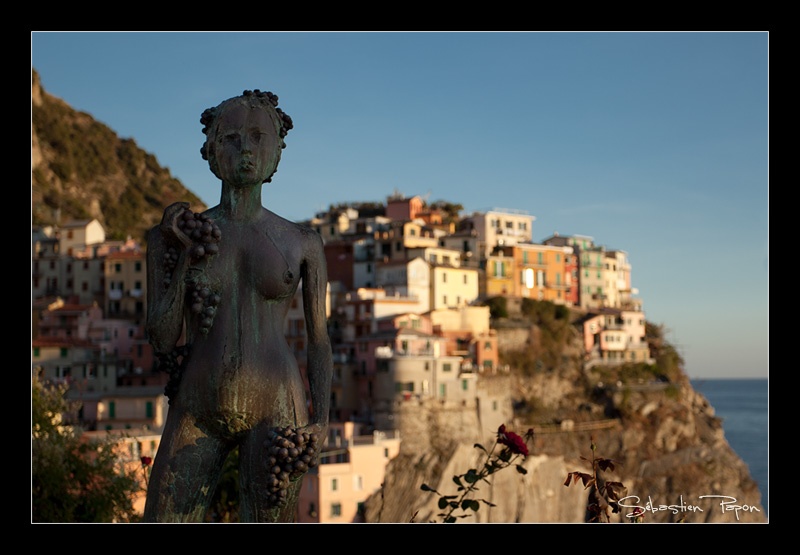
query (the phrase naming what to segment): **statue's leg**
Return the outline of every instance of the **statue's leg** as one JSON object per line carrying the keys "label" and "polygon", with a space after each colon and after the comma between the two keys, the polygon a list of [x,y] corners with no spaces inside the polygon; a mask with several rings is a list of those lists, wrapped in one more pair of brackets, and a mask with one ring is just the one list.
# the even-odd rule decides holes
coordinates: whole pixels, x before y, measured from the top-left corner
{"label": "statue's leg", "polygon": [[269,464],[269,434],[273,427],[262,425],[254,428],[240,448],[240,503],[239,514],[241,522],[295,522],[302,476],[290,481],[280,496],[280,501],[276,501],[276,494],[273,481],[275,476]]}
{"label": "statue's leg", "polygon": [[195,425],[195,420],[178,407],[171,407],[150,477],[144,516],[145,522],[203,522],[205,516],[230,449],[228,445],[207,435]]}

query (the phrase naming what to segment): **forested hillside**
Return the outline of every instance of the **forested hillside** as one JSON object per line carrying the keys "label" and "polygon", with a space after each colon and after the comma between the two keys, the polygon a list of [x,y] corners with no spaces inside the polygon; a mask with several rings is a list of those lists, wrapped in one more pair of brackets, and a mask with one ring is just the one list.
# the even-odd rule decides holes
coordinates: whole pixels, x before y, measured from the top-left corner
{"label": "forested hillside", "polygon": [[108,239],[125,239],[128,235],[143,242],[146,229],[160,221],[164,207],[178,200],[186,201],[197,207],[204,207],[202,201],[160,165],[155,156],[140,149],[132,138],[119,138],[114,130],[97,121],[89,114],[75,110],[62,100],[47,93],[42,86],[39,74],[33,69],[31,107],[32,225],[58,225],[73,220],[97,218],[104,225]]}

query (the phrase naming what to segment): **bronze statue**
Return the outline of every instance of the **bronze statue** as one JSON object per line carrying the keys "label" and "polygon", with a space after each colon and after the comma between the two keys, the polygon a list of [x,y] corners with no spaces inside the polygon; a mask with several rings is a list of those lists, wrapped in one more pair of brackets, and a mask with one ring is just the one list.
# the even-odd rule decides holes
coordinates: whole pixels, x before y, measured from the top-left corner
{"label": "bronze statue", "polygon": [[[167,206],[161,223],[148,233],[148,288],[147,331],[162,368],[171,374],[166,393],[170,399],[170,409],[149,482],[144,518],[148,522],[203,522],[227,456],[235,447],[239,448],[240,501],[239,514],[242,522],[293,522],[303,474],[318,462],[319,450],[327,433],[332,363],[325,308],[327,278],[322,239],[315,231],[280,217],[262,206],[261,189],[276,171],[293,120],[279,108],[277,95],[256,90],[229,99],[201,114],[206,140],[200,152],[222,185],[220,204],[199,215],[192,212],[186,202]],[[284,321],[297,288],[301,285],[307,336],[307,372],[310,400],[307,396],[303,378],[284,335]]]}

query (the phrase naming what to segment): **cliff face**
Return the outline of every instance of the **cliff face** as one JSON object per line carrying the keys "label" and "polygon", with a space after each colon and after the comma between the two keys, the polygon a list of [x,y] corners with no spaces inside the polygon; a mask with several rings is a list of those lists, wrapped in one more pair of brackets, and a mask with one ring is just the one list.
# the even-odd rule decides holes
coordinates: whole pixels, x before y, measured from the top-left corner
{"label": "cliff face", "polygon": [[71,220],[98,219],[105,228],[109,239],[124,239],[128,236],[143,242],[146,230],[159,222],[166,206],[177,201],[187,201],[196,209],[204,209],[205,205],[166,170],[160,166],[154,156],[140,149],[133,140],[120,138],[110,129],[87,114],[75,110],[62,100],[47,93],[42,87],[38,73],[33,69],[31,88],[31,116],[32,225],[59,225]]}
{"label": "cliff face", "polygon": [[[707,400],[693,389],[684,374],[674,374],[670,382],[630,380],[600,385],[595,371],[584,370],[575,361],[525,376],[512,371],[510,387],[518,409],[535,398],[539,404],[535,409],[518,410],[507,426],[521,434],[531,426],[536,431],[530,455],[523,464],[528,474],[520,474],[509,468],[490,477],[492,485],[484,484],[475,498],[490,501],[495,507],[482,504],[480,509],[459,522],[505,523],[516,522],[549,523],[585,523],[589,493],[580,482],[564,485],[570,472],[591,473],[592,444],[597,446],[594,456],[614,460],[614,469],[601,473],[601,479],[623,483],[627,491],[621,512],[611,514],[610,522],[627,522],[625,515],[638,506],[645,510],[644,522],[731,523],[767,522],[758,488],[746,465],[726,442],[722,425]],[[457,494],[453,476],[483,465],[482,451],[473,447],[476,441],[489,448],[496,437],[480,432],[476,422],[464,414],[454,415],[455,408],[426,403],[413,407],[401,407],[399,418],[403,446],[400,455],[390,462],[382,491],[370,498],[365,506],[367,522],[439,522],[438,496],[419,488],[424,483],[446,495]],[[429,439],[429,445],[419,439],[423,435]]]}

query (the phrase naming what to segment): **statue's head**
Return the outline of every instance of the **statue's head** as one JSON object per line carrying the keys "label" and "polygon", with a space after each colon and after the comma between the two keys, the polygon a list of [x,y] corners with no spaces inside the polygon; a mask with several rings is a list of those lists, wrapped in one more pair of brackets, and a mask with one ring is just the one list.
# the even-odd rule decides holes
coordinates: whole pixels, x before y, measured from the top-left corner
{"label": "statue's head", "polygon": [[272,124],[270,131],[274,131],[276,137],[273,165],[263,182],[269,182],[277,169],[282,149],[286,146],[284,138],[293,127],[292,119],[278,107],[278,97],[271,92],[256,90],[245,90],[242,95],[225,100],[215,107],[207,109],[202,113],[200,121],[203,125],[203,132],[206,136],[206,140],[200,150],[203,159],[208,161],[210,169],[218,178],[222,179],[217,161],[217,148],[221,138],[218,134],[223,114],[235,107],[243,106],[249,109],[263,110]]}

